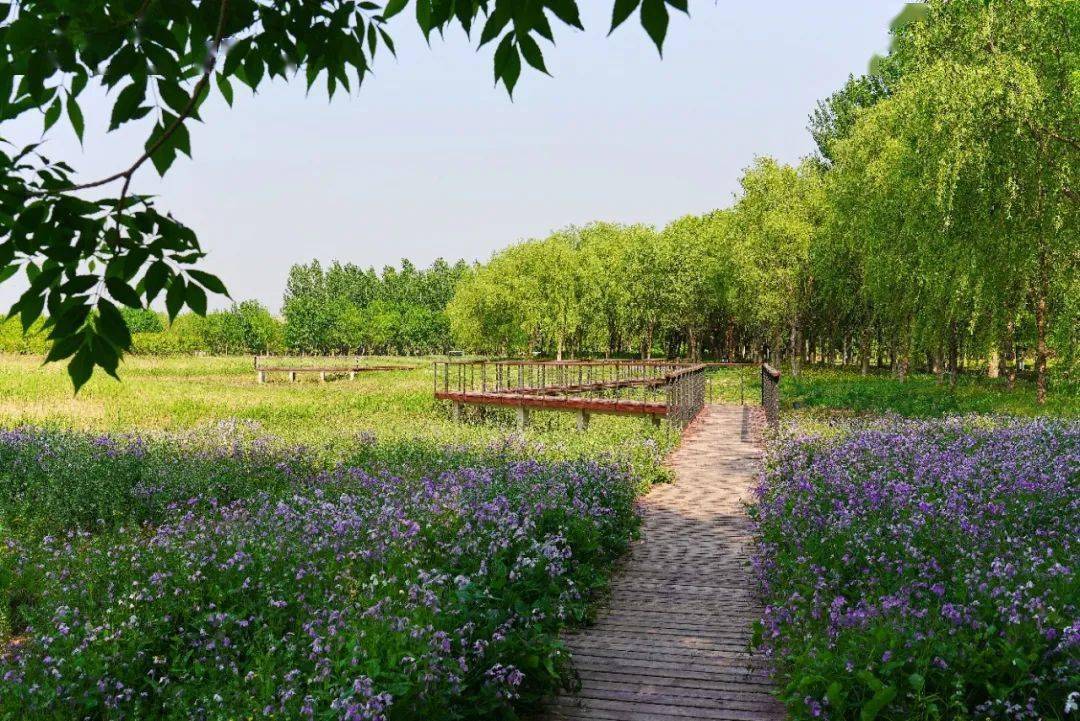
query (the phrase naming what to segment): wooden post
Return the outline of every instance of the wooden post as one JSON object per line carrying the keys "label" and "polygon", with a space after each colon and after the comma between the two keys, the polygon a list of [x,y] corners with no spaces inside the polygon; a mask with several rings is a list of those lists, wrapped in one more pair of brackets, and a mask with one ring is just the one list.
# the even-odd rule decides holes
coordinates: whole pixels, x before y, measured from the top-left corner
{"label": "wooden post", "polygon": [[656,414],[652,414],[651,417],[653,427],[659,428],[661,424],[661,416]]}
{"label": "wooden post", "polygon": [[320,382],[325,382],[326,380],[326,375],[325,371],[320,371],[319,374],[319,378]]}
{"label": "wooden post", "polygon": [[290,371],[288,375],[289,375],[289,382],[291,383],[295,383],[297,379],[297,375],[296,371]]}
{"label": "wooden post", "polygon": [[523,406],[517,406],[517,423],[519,431],[524,431],[529,425],[531,413],[530,409]]}
{"label": "wooden post", "polygon": [[590,413],[583,410],[577,410],[577,429],[582,432],[586,431],[588,428],[590,420]]}
{"label": "wooden post", "polygon": [[355,370],[354,372],[352,369],[349,373],[349,377],[350,381],[355,380],[356,374]]}
{"label": "wooden post", "polygon": [[265,383],[266,377],[266,372],[261,370],[257,372],[258,381],[256,381],[260,384]]}
{"label": "wooden post", "polygon": [[462,407],[463,403],[454,401],[452,404],[452,419],[455,423],[459,423],[461,421]]}

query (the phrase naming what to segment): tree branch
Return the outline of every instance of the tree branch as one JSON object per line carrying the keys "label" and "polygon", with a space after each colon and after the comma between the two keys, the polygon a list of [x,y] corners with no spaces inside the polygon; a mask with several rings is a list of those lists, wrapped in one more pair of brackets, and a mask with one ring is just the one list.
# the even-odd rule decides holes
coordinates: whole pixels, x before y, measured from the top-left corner
{"label": "tree branch", "polygon": [[[186,105],[176,118],[148,148],[126,169],[100,179],[65,188],[62,192],[69,192],[99,187],[121,179],[125,179],[118,212],[122,212],[123,198],[134,174],[164,144],[191,115],[198,103],[199,98],[206,89],[215,67],[223,36],[224,24],[228,0],[221,0],[218,22],[211,51],[202,75],[194,87],[191,96]],[[48,194],[61,191],[46,191],[41,194]]]}

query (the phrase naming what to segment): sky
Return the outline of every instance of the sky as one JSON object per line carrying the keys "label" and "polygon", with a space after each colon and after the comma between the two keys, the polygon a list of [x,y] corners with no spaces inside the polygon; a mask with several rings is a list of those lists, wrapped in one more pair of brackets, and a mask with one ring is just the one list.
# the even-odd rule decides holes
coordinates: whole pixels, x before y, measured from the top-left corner
{"label": "sky", "polygon": [[[850,74],[865,73],[871,55],[888,49],[888,24],[904,4],[893,0],[828,0],[824,2],[701,0],[691,3],[691,17],[673,14],[662,60],[634,18],[607,36],[612,0],[579,0],[586,31],[556,26],[556,47],[544,46],[550,78],[526,69],[512,99],[492,83],[491,45],[479,52],[458,28],[427,45],[408,12],[390,21],[398,58],[381,51],[362,90],[328,99],[320,85],[307,94],[302,78],[265,85],[257,94],[238,92],[231,110],[217,95],[202,108],[203,123],[191,128],[193,159],[180,157],[163,180],[148,163],[135,178],[134,192],[157,194],[157,203],[195,229],[208,256],[201,267],[222,276],[235,299],[256,298],[277,312],[289,267],[296,262],[339,260],[378,268],[408,258],[423,267],[436,258],[482,260],[512,242],[595,220],[656,224],[730,205],[742,170],[761,154],[794,163],[814,149],[805,125],[816,101],[836,90]],[[86,145],[81,148],[64,119],[49,133],[43,152],[53,159],[65,158],[85,180],[114,172],[136,158],[149,129],[133,124],[106,135],[111,100],[97,92],[82,103],[87,120]],[[2,135],[10,140],[29,142],[40,137],[41,119],[33,116],[3,126]],[[18,296],[18,281],[0,286],[0,307],[5,308]]]}

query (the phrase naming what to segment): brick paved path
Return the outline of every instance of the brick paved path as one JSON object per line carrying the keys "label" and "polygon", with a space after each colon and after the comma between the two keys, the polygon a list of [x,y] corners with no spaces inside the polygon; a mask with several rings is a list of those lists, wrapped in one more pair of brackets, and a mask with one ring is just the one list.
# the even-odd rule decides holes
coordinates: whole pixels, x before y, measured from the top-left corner
{"label": "brick paved path", "polygon": [[709,406],[685,432],[681,445],[668,460],[678,477],[674,484],[657,486],[643,499],[644,519],[642,533],[625,568],[614,580],[612,598],[596,623],[567,639],[582,681],[579,693],[557,698],[550,712],[551,719],[598,719],[622,721],[709,719],[745,721],[784,719],[783,709],[769,694],[770,686],[761,661],[748,652],[752,623],[760,611],[752,595],[749,565],[750,527],[741,502],[749,498],[760,451],[751,441],[750,409],[737,406]]}

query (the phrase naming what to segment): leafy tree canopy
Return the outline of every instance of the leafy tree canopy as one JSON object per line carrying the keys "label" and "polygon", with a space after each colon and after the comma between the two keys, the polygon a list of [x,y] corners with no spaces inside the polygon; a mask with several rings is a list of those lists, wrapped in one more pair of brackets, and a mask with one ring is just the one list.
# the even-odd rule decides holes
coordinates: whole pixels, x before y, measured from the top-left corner
{"label": "leafy tree canopy", "polygon": [[[237,82],[254,90],[269,79],[302,77],[309,87],[321,79],[330,94],[359,89],[380,53],[394,53],[390,20],[410,9],[425,38],[457,24],[482,47],[493,47],[494,78],[512,94],[525,65],[547,73],[541,42],[555,43],[555,25],[582,29],[577,0],[271,0],[23,0],[17,3],[0,2],[0,123],[34,112],[42,114],[46,131],[64,120],[83,141],[86,123],[79,99],[92,81],[106,88],[112,99],[109,130],[144,119],[149,128],[143,151],[107,177],[85,180],[64,160],[46,158],[35,143],[22,148],[0,143],[0,283],[23,271],[30,286],[10,310],[28,328],[43,315],[51,346],[47,361],[65,360],[77,390],[98,366],[115,377],[120,358],[131,346],[131,333],[120,307],[144,308],[162,295],[170,319],[186,307],[205,315],[208,293],[226,294],[222,281],[196,267],[204,257],[195,232],[131,188],[136,173],[148,163],[164,175],[179,154],[191,155],[189,124],[199,120],[200,107],[215,92],[231,105]],[[687,12],[687,0],[614,0],[612,31],[636,13],[649,38],[662,50],[671,9]]]}

